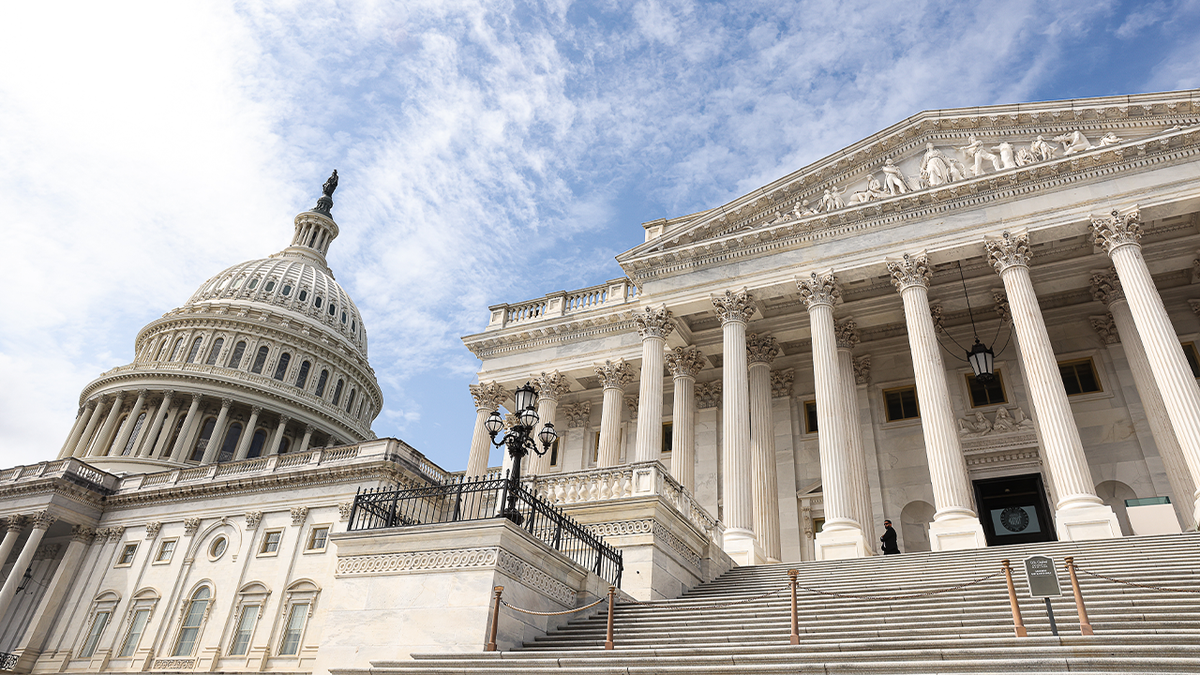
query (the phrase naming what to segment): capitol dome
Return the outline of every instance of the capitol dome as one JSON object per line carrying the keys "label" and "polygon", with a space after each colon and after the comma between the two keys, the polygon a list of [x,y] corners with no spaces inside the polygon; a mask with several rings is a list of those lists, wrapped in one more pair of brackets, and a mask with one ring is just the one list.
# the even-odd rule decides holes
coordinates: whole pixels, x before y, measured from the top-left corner
{"label": "capitol dome", "polygon": [[367,360],[367,337],[361,314],[328,267],[326,255],[339,230],[330,213],[337,172],[333,174],[316,208],[296,215],[291,245],[273,255],[235,265],[206,280],[187,302],[144,327],[136,337],[134,363],[109,370],[83,389],[80,414],[59,456],[79,456],[108,471],[145,472],[173,465],[206,464],[305,451],[314,447],[337,445],[375,438],[369,427],[382,408],[382,394]]}

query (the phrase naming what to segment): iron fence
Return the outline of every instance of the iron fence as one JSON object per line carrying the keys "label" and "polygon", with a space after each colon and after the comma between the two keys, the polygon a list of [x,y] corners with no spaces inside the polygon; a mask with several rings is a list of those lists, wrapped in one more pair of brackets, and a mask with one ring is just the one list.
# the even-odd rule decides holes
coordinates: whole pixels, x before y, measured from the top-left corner
{"label": "iron fence", "polygon": [[[360,489],[352,507],[348,531],[356,531],[508,517],[536,538],[619,588],[623,569],[623,553],[611,546],[552,504],[534,494],[523,485],[513,485],[508,479],[493,477],[412,488],[376,488]],[[513,510],[505,510],[505,503],[514,502]]]}

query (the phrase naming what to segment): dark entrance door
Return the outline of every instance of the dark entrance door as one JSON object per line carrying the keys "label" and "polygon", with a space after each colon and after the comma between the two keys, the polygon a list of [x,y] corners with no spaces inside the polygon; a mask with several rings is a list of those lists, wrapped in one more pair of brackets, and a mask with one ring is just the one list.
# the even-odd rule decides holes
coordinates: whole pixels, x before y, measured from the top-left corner
{"label": "dark entrance door", "polygon": [[986,539],[989,546],[1051,541],[1057,541],[1053,520],[1053,515],[1049,508],[1041,474],[1028,474],[1024,475],[974,481],[976,500]]}

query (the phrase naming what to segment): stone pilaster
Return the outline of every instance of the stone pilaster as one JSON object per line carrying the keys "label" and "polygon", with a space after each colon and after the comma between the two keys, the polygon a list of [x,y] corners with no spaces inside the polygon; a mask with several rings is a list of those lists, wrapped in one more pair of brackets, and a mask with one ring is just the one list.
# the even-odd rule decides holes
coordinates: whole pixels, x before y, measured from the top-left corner
{"label": "stone pilaster", "polygon": [[646,308],[634,317],[642,343],[642,365],[639,389],[639,407],[634,456],[636,462],[657,460],[661,453],[662,439],[663,379],[665,339],[674,329],[671,312],[664,307]]}
{"label": "stone pilaster", "polygon": [[712,296],[714,311],[722,323],[723,337],[723,365],[722,450],[721,462],[723,497],[723,521],[727,527],[724,540],[725,550],[738,564],[757,564],[763,561],[761,549],[753,530],[754,522],[752,510],[751,465],[749,414],[749,390],[746,333],[747,323],[754,310],[754,299],[750,293],[743,289]]}
{"label": "stone pilaster", "polygon": [[490,437],[484,425],[491,413],[499,408],[507,393],[499,383],[492,381],[468,386],[476,407],[477,413],[468,460],[466,477],[476,477],[485,475],[488,469],[489,457],[492,446]]}
{"label": "stone pilaster", "polygon": [[1058,534],[1061,540],[1078,540],[1121,536],[1115,514],[1096,495],[1076,423],[1070,406],[1029,272],[1031,254],[1028,234],[1020,231],[986,239],[985,246],[991,263],[1002,279],[1009,302],[1012,321],[1026,375],[1026,382],[1049,466],[1058,495],[1056,518]]}
{"label": "stone pilaster", "polygon": [[673,421],[671,474],[690,494],[695,492],[695,378],[705,365],[705,357],[699,349],[693,346],[675,348],[666,355],[666,365],[673,377]]}
{"label": "stone pilaster", "polygon": [[[1164,403],[1168,417],[1194,482],[1200,482],[1200,390],[1180,346],[1179,339],[1156,288],[1142,254],[1140,240],[1142,232],[1140,214],[1136,207],[1124,213],[1114,211],[1103,217],[1092,216],[1092,230],[1094,242],[1105,249],[1112,260],[1156,384]],[[1200,491],[1192,495],[1194,520],[1200,523]]]}
{"label": "stone pilaster", "polygon": [[602,469],[620,465],[620,437],[621,411],[623,400],[624,385],[632,381],[635,376],[634,370],[621,358],[615,362],[609,361],[594,366],[594,370],[603,388],[603,397],[597,465]]}
{"label": "stone pilaster", "polygon": [[923,434],[936,509],[934,521],[929,528],[931,550],[943,550],[986,547],[986,542],[981,525],[972,507],[971,491],[953,409],[950,402],[944,367],[929,306],[928,289],[931,274],[927,257],[923,252],[886,261],[892,280],[902,298],[919,403]]}
{"label": "stone pilaster", "polygon": [[781,557],[781,543],[777,471],[776,466],[774,429],[772,410],[771,364],[780,352],[778,341],[770,336],[751,334],[747,338],[749,377],[752,478],[752,500],[754,516],[754,531],[765,555],[769,561],[779,561]]}
{"label": "stone pilaster", "polygon": [[862,524],[855,520],[846,433],[847,426],[841,418],[843,385],[838,362],[833,306],[841,297],[833,272],[819,273],[814,272],[807,278],[797,278],[797,285],[809,313],[819,432],[818,441],[826,522],[822,532],[816,535],[816,558],[823,559],[862,557],[869,553]]}
{"label": "stone pilaster", "polygon": [[[558,404],[561,396],[569,392],[570,388],[569,383],[565,375],[557,371],[547,373],[543,372],[532,378],[532,384],[538,394],[539,433],[546,424],[553,424],[556,416]],[[543,455],[531,454],[528,475],[540,475],[548,472],[551,458],[549,450]],[[560,465],[563,444],[560,439]],[[563,431],[554,426],[561,437]]]}
{"label": "stone pilaster", "polygon": [[[860,342],[856,323],[851,317],[835,324],[841,400],[840,418],[845,426],[844,434],[847,441],[850,487],[854,519],[869,531],[874,525],[873,511],[866,459],[862,436],[854,375],[852,349]],[[874,553],[874,548],[868,548],[869,552]]]}

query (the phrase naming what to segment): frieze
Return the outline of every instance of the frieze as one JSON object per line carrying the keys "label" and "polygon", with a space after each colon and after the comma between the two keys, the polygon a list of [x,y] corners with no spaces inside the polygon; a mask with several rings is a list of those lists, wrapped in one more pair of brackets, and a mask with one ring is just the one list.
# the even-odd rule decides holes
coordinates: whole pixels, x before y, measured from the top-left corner
{"label": "frieze", "polygon": [[639,519],[635,520],[606,522],[587,525],[587,529],[600,538],[626,535],[651,534],[656,538],[662,539],[668,546],[678,553],[693,566],[699,568],[701,561],[701,555],[682,540],[663,524],[654,519]]}
{"label": "frieze", "polygon": [[963,438],[975,438],[985,436],[999,435],[1033,431],[1034,425],[1021,407],[1017,406],[1011,411],[1003,407],[997,409],[992,419],[988,419],[982,411],[976,411],[970,416],[958,419],[959,435]]}

